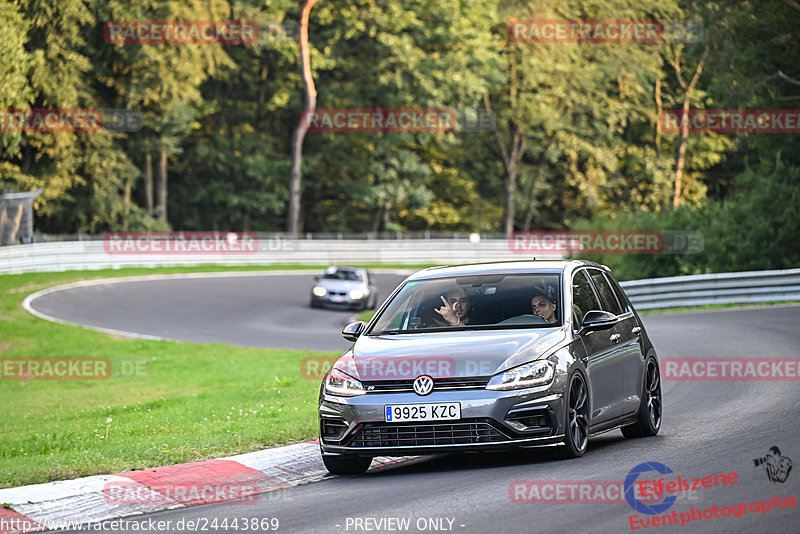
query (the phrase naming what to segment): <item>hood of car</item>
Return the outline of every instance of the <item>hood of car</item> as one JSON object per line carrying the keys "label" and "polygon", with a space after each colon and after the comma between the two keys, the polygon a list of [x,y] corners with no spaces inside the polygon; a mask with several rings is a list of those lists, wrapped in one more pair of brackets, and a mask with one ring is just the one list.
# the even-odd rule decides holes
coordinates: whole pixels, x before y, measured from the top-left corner
{"label": "hood of car", "polygon": [[314,285],[323,287],[329,291],[345,291],[358,288],[364,288],[366,284],[362,281],[356,281],[332,279],[321,279]]}
{"label": "hood of car", "polygon": [[524,330],[486,331],[453,331],[437,333],[404,334],[360,337],[354,346],[337,361],[335,367],[363,381],[412,380],[418,376],[426,374],[436,378],[451,378],[489,376],[540,358],[562,344],[566,338],[565,331],[560,328],[532,328]]}

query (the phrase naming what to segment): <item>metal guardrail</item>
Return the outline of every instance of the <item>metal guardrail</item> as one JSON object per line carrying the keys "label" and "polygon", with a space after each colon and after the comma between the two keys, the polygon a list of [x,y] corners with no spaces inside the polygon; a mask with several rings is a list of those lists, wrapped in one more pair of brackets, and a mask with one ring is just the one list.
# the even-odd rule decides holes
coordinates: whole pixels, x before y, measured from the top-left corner
{"label": "metal guardrail", "polygon": [[668,277],[621,282],[622,286],[637,310],[661,309],[679,307],[690,307],[717,304],[740,304],[774,302],[782,302],[800,300],[800,269],[785,270],[753,271]]}
{"label": "metal guardrail", "polygon": [[[337,240],[427,240],[459,240],[477,236],[482,239],[495,239],[502,240],[506,239],[505,233],[486,233],[447,231],[383,231],[381,232],[305,232],[295,235],[284,232],[254,232],[260,239]],[[82,233],[62,234],[49,234],[35,233],[34,243],[103,240],[107,234],[86,234]],[[226,231],[218,231],[224,235]]]}
{"label": "metal guardrail", "polygon": [[[313,265],[382,263],[391,264],[451,264],[496,261],[520,260],[526,257],[509,250],[507,239],[398,239],[394,240],[292,239],[277,236],[260,239],[258,251],[252,254],[111,254],[105,250],[103,240],[40,243],[0,247],[0,274],[52,271],[112,269],[127,267],[193,266],[208,264],[230,265],[305,264]],[[636,308],[642,310],[699,306],[713,304],[780,302],[800,300],[800,269],[693,275],[628,281],[621,284]],[[540,259],[561,259],[560,255],[536,256]]]}
{"label": "metal guardrail", "polygon": [[[512,252],[506,239],[374,240],[340,240],[268,238],[261,237],[258,243],[258,250],[253,253],[191,253],[171,254],[147,253],[131,254],[106,252],[103,240],[40,243],[0,247],[0,275],[42,271],[90,270],[129,267],[191,266],[209,264],[229,265],[306,264],[328,265],[333,264],[364,264],[375,263],[398,264],[451,264],[525,259],[524,255]],[[536,255],[541,259],[561,259],[561,255]]]}

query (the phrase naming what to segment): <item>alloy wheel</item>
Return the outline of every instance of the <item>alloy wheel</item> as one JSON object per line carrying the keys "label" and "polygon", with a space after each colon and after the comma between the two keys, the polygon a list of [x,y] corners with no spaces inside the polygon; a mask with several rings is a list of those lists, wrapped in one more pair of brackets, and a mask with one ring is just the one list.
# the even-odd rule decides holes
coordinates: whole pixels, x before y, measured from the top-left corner
{"label": "alloy wheel", "polygon": [[583,379],[579,374],[574,375],[570,384],[568,419],[570,438],[574,446],[577,451],[582,451],[586,448],[588,439],[588,414],[587,391],[585,383]]}
{"label": "alloy wheel", "polygon": [[660,376],[658,367],[654,360],[649,360],[646,375],[647,406],[651,424],[654,429],[658,429],[660,427],[662,411],[662,401],[660,383]]}

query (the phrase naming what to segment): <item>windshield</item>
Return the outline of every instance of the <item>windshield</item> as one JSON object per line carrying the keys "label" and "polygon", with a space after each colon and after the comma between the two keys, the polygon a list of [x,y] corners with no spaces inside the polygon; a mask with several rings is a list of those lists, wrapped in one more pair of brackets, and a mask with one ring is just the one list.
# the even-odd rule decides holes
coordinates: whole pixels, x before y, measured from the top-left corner
{"label": "windshield", "polygon": [[326,279],[342,280],[355,281],[362,281],[362,276],[360,271],[344,270],[338,270],[326,272],[323,278]]}
{"label": "windshield", "polygon": [[395,296],[366,335],[395,334],[453,329],[491,329],[559,326],[562,322],[559,276],[555,274],[541,275],[516,274],[512,275],[479,275],[408,282]]}

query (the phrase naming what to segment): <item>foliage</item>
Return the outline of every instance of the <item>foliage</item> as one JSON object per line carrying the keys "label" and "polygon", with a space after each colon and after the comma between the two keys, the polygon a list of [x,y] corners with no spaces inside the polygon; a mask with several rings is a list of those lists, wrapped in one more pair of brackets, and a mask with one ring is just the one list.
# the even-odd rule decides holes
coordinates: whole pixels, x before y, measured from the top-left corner
{"label": "foliage", "polygon": [[[796,42],[800,42],[800,13],[785,2],[665,0],[543,0],[538,3],[447,0],[322,0],[312,10],[310,25],[311,65],[318,92],[317,108],[436,108],[483,110],[487,100],[496,118],[497,136],[508,143],[516,130],[524,137],[513,190],[514,229],[559,229],[585,226],[676,227],[711,224],[724,252],[714,253],[710,239],[703,256],[659,258],[649,269],[661,275],[722,268],[728,265],[792,265],[793,254],[765,253],[758,262],[746,252],[768,228],[791,227],[794,170],[800,165],[796,134],[691,134],[687,142],[680,210],[671,208],[680,135],[658,132],[658,95],[663,110],[682,106],[686,83],[708,46],[707,62],[689,101],[693,109],[765,109],[795,107],[800,89]],[[291,0],[213,2],[69,0],[53,3],[20,0],[0,5],[0,108],[125,108],[141,111],[144,126],[136,132],[18,132],[0,128],[0,190],[45,190],[36,203],[36,228],[51,233],[160,229],[277,231],[285,227],[290,165],[290,138],[304,105],[297,36],[299,3]],[[302,229],[311,232],[406,230],[502,232],[507,208],[504,190],[510,179],[494,132],[310,132],[304,139]],[[628,19],[693,22],[703,28],[697,39],[668,39],[655,43],[526,43],[509,38],[509,21],[532,19]],[[258,40],[241,45],[108,44],[102,35],[105,22],[116,20],[254,20],[260,28]],[[761,195],[772,194],[771,204],[742,239],[741,226],[727,217],[767,203]],[[167,218],[159,218],[157,163],[163,155],[167,162]],[[156,196],[152,212],[147,197]]]}

